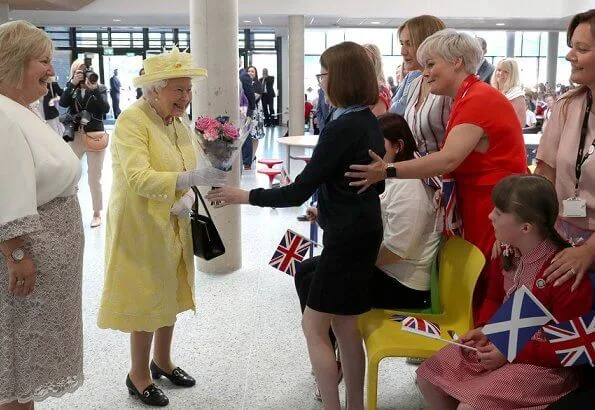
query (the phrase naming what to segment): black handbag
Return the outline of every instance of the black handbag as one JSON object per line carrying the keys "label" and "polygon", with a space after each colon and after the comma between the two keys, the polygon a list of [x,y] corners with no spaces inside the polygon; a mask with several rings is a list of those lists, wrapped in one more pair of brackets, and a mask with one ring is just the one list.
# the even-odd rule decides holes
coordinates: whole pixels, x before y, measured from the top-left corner
{"label": "black handbag", "polygon": [[[192,186],[195,196],[195,200],[190,215],[193,243],[193,249],[195,256],[199,257],[205,260],[210,260],[224,254],[225,248],[223,243],[206,205],[202,196],[196,187]],[[199,206],[198,201],[199,197],[206,212],[207,216],[199,214]]]}

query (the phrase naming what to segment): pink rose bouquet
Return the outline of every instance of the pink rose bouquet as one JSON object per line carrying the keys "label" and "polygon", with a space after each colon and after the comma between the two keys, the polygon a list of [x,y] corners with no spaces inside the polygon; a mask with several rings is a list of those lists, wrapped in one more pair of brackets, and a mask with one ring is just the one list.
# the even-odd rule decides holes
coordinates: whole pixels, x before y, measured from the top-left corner
{"label": "pink rose bouquet", "polygon": [[250,134],[252,122],[247,117],[242,117],[242,125],[239,130],[229,122],[229,116],[220,116],[214,119],[206,117],[198,117],[194,125],[195,132],[199,143],[205,153],[211,164],[215,167],[225,171],[230,170],[238,152],[246,137]]}

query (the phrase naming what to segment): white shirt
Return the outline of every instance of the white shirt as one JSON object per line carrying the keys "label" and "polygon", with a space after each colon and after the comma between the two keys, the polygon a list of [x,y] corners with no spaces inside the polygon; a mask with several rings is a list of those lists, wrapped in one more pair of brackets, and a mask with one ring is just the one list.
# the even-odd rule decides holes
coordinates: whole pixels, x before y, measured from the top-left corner
{"label": "white shirt", "polygon": [[526,117],[525,126],[527,127],[531,127],[535,126],[537,122],[536,117],[536,116],[533,111],[532,111],[528,109],[526,111]]}
{"label": "white shirt", "polygon": [[37,215],[37,208],[58,197],[67,197],[75,194],[77,184],[81,175],[80,161],[69,146],[61,138],[57,138],[55,132],[32,111],[3,95],[0,95],[0,128],[2,132],[0,139],[0,225],[29,216]]}
{"label": "white shirt", "polygon": [[432,264],[437,252],[442,232],[442,222],[433,204],[433,190],[418,179],[387,179],[384,193],[380,197],[384,229],[383,246],[403,259],[396,263],[382,266],[380,269],[407,287],[421,291],[427,291],[430,287],[430,273]]}

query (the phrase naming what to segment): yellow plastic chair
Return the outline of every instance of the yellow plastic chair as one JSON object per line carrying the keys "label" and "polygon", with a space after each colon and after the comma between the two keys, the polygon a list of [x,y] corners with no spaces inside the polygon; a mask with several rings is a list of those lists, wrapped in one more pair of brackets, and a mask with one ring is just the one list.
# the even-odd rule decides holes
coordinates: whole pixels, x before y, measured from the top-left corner
{"label": "yellow plastic chair", "polygon": [[442,303],[441,313],[417,313],[375,309],[360,316],[359,325],[367,352],[367,409],[376,410],[377,399],[378,370],[380,361],[387,357],[415,357],[428,358],[447,344],[443,342],[401,331],[401,323],[389,320],[393,314],[411,315],[439,324],[444,338],[449,339],[447,330],[453,330],[460,336],[473,327],[472,305],[473,291],[477,280],[485,264],[485,258],[479,249],[465,240],[456,237],[448,239],[441,252],[440,257],[438,278],[440,299]]}

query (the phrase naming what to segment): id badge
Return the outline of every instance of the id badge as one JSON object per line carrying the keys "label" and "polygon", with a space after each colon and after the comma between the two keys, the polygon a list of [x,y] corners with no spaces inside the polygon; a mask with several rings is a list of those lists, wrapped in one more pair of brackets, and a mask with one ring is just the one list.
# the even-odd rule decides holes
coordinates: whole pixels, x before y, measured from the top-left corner
{"label": "id badge", "polygon": [[563,201],[563,217],[587,217],[586,206],[586,201],[578,196],[574,198],[570,198]]}

